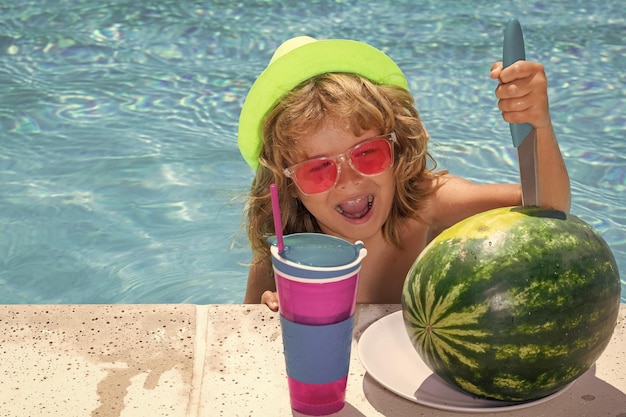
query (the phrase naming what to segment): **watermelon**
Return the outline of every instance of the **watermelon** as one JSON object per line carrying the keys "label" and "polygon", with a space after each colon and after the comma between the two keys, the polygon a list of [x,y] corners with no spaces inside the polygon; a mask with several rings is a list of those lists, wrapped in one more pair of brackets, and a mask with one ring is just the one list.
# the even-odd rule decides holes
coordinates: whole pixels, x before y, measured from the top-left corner
{"label": "watermelon", "polygon": [[411,341],[423,361],[439,377],[467,393],[477,397],[513,402],[531,401],[554,393],[588,370],[607,346],[617,322],[621,286],[616,262],[607,244],[593,228],[577,217],[563,212],[535,207],[511,207],[487,211],[468,218],[444,231],[429,244],[412,265],[404,284],[402,299],[403,320]]}

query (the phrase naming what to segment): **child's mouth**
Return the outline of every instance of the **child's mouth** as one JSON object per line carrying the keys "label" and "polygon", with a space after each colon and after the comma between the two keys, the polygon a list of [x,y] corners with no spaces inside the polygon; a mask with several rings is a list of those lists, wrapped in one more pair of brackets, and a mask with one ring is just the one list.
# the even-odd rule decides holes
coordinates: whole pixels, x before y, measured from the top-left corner
{"label": "child's mouth", "polygon": [[373,204],[374,198],[373,194],[365,196],[359,197],[353,200],[346,201],[336,206],[335,210],[342,215],[348,218],[353,219],[359,219],[365,216],[370,210]]}

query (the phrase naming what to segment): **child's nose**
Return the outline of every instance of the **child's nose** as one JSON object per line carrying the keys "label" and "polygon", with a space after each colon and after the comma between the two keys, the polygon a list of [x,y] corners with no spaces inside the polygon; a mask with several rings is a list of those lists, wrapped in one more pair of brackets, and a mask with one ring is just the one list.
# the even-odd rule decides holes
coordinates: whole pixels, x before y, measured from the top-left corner
{"label": "child's nose", "polygon": [[360,182],[362,177],[360,173],[354,170],[348,161],[345,160],[341,162],[340,168],[339,177],[336,184],[336,188],[340,189],[344,189],[351,185],[358,185]]}

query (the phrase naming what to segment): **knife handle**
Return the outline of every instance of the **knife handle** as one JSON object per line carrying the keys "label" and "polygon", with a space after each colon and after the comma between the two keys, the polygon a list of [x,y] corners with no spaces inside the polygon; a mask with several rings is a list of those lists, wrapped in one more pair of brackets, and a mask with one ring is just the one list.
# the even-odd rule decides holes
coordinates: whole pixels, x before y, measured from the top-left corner
{"label": "knife handle", "polygon": [[[503,52],[503,68],[505,68],[520,60],[525,60],[525,51],[523,35],[521,26],[519,22],[516,18],[512,18],[506,24],[504,33]],[[510,129],[514,146],[518,147],[524,139],[530,132],[533,127],[528,123],[516,124],[510,123]]]}

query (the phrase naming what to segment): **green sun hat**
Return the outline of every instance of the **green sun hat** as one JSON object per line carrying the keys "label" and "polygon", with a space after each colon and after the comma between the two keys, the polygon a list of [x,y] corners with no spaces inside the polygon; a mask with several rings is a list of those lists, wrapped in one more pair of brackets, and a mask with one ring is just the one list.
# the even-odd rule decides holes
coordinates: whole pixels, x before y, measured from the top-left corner
{"label": "green sun hat", "polygon": [[317,40],[305,35],[287,40],[274,53],[268,65],[253,84],[244,102],[240,116],[238,131],[238,143],[241,154],[247,163],[256,171],[259,164],[259,157],[262,146],[262,130],[264,119],[284,95],[309,78],[324,73],[353,73],[364,77],[377,84],[398,86],[408,91],[408,84],[405,76],[395,62],[380,50],[361,42],[349,40]]}

